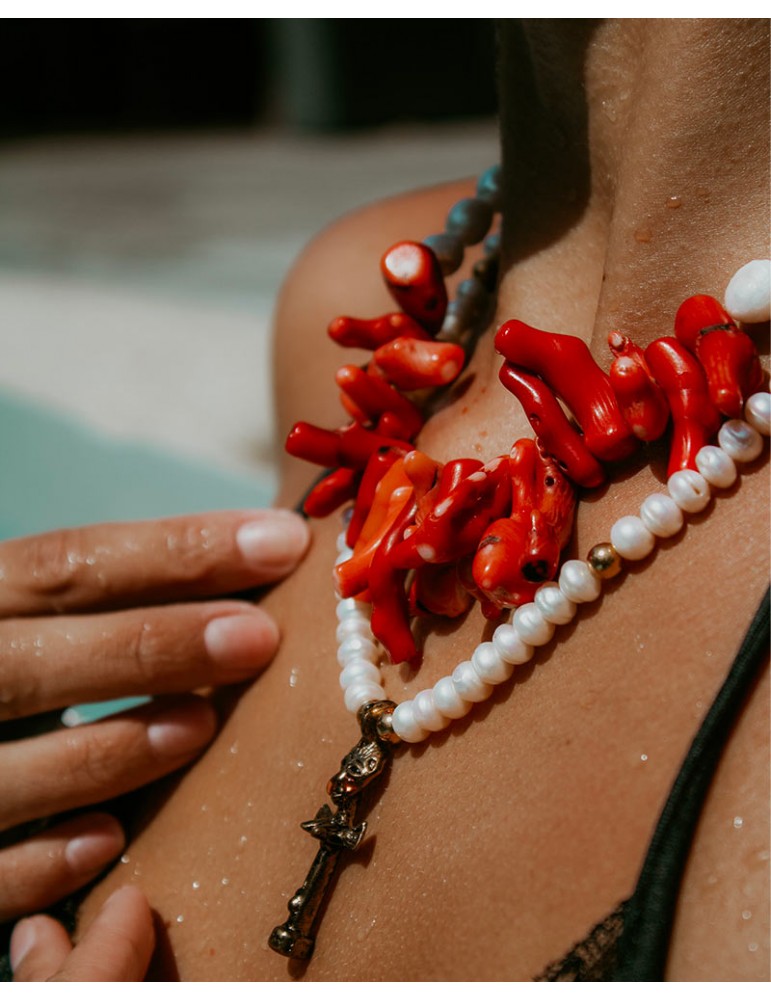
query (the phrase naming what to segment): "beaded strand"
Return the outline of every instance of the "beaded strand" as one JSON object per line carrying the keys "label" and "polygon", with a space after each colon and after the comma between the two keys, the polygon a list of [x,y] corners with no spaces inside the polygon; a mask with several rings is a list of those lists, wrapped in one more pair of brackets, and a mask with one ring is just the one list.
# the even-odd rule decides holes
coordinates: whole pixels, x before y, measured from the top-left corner
{"label": "beaded strand", "polygon": [[[569,560],[562,565],[558,581],[542,584],[532,601],[515,609],[508,622],[497,627],[491,641],[478,644],[471,656],[431,687],[398,704],[392,715],[392,730],[405,742],[416,743],[467,714],[474,704],[490,698],[495,686],[511,678],[515,667],[530,660],[535,648],[551,641],[556,627],[571,622],[579,604],[593,601],[600,597],[602,581],[618,575],[624,562],[645,559],[655,547],[656,539],[674,537],[683,527],[684,515],[701,512],[710,501],[712,489],[730,489],[737,477],[736,463],[749,463],[759,457],[771,429],[771,394],[759,391],[747,401],[744,420],[729,420],[720,427],[717,445],[705,445],[696,456],[697,470],[686,469],[675,472],[668,480],[666,493],[653,493],[642,502],[639,515],[623,515],[611,528],[610,541],[593,546],[586,560]],[[337,602],[340,681],[347,710],[355,714],[364,703],[387,699],[379,664],[384,651],[371,632],[369,605],[348,597]],[[338,563],[347,560],[352,555],[342,532],[338,539]]]}

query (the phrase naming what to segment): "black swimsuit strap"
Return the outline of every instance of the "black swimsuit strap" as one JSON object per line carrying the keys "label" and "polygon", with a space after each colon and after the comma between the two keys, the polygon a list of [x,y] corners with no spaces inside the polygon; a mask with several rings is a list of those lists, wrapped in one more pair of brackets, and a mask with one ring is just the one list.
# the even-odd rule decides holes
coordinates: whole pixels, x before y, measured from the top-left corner
{"label": "black swimsuit strap", "polygon": [[767,590],[726,679],[694,739],[670,792],[651,841],[634,893],[623,905],[623,930],[617,944],[616,961],[610,978],[615,981],[663,981],[674,915],[684,868],[698,820],[722,753],[743,705],[769,654],[769,590]]}
{"label": "black swimsuit strap", "polygon": [[673,921],[684,869],[692,844],[693,835],[718,764],[739,714],[768,658],[769,646],[769,601],[771,593],[767,590],[726,678],[696,735],[673,784],[649,845],[633,895],[600,922],[562,958],[552,963],[537,977],[535,981],[663,981],[669,951]]}

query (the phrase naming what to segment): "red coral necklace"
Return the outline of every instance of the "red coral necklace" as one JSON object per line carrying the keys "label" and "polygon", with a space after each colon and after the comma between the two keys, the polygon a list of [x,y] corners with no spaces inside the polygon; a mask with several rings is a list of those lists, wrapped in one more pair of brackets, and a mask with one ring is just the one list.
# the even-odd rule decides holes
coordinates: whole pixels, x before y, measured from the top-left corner
{"label": "red coral necklace", "polygon": [[[328,330],[338,343],[374,351],[368,366],[343,366],[335,377],[351,422],[334,432],[299,422],[288,435],[289,453],[331,469],[305,498],[305,512],[322,517],[347,504],[336,564],[338,661],[346,708],[357,714],[362,735],[327,786],[335,811],[327,803],[302,827],[321,842],[307,878],[288,903],[289,917],[270,934],[270,947],[284,955],[305,961],[312,953],[319,910],[341,852],[358,847],[367,825],[355,820],[362,790],[385,769],[396,743],[421,741],[469,712],[553,636],[556,626],[571,622],[579,604],[597,600],[604,580],[651,553],[658,539],[677,535],[687,515],[704,510],[713,490],[730,488],[737,476],[736,463],[752,462],[760,455],[771,418],[771,395],[760,391],[765,379],[754,344],[738,323],[768,320],[769,262],[754,261],[737,272],[727,291],[731,314],[710,295],[692,296],[676,312],[673,336],[657,339],[644,351],[616,330],[608,338],[614,361],[606,375],[579,338],[537,330],[513,319],[499,327],[494,347],[504,357],[499,379],[521,404],[535,434],[486,464],[468,457],[439,464],[413,446],[434,392],[454,383],[491,315],[498,270],[498,236],[486,238],[500,201],[498,168],[481,176],[475,195],[452,206],[445,231],[420,243],[397,243],[382,258],[383,278],[401,310],[370,320],[339,317]],[[638,514],[621,517],[609,530],[610,540],[593,546],[586,559],[559,560],[572,532],[577,489],[597,487],[607,478],[604,464],[628,457],[642,442],[661,438],[672,424],[667,488],[644,499]],[[386,698],[380,661],[418,663],[420,656],[410,625],[416,615],[460,616],[476,598],[489,619],[511,616],[446,677],[398,705]],[[461,267],[464,247],[484,241],[485,254],[449,305],[443,277]]]}

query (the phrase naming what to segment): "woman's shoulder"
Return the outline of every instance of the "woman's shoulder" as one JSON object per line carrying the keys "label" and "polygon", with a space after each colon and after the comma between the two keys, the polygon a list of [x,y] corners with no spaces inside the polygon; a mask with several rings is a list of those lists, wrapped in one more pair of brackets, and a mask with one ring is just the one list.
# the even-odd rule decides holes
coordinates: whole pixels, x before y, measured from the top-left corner
{"label": "woman's shoulder", "polygon": [[[274,391],[279,442],[283,442],[292,423],[298,418],[330,427],[340,424],[341,409],[334,387],[334,372],[345,363],[364,363],[365,352],[343,349],[327,337],[326,330],[332,319],[339,315],[374,316],[397,309],[380,276],[380,259],[389,246],[400,240],[418,240],[443,229],[447,210],[456,200],[472,192],[474,180],[466,179],[404,193],[359,207],[330,224],[309,243],[289,273],[279,295],[274,325],[275,349]],[[281,502],[293,503],[309,482],[310,470],[293,461],[283,468]]]}

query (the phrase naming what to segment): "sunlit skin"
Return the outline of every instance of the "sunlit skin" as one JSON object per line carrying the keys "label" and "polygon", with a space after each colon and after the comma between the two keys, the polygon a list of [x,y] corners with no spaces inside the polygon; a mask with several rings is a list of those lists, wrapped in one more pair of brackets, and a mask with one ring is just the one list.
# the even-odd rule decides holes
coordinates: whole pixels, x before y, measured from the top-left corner
{"label": "sunlit skin", "polygon": [[[736,486],[645,561],[605,584],[604,595],[487,702],[444,733],[399,754],[369,813],[371,840],[341,872],[327,906],[310,966],[296,968],[264,944],[313,857],[315,845],[299,827],[325,800],[326,781],[357,734],[336,680],[334,598],[330,581],[339,523],[334,517],[314,525],[314,544],[302,569],[264,599],[282,629],[283,643],[270,669],[243,694],[210,750],[137,830],[127,856],[82,907],[81,934],[114,887],[131,881],[145,890],[165,936],[152,973],[190,980],[317,980],[529,979],[564,953],[631,892],[656,818],[692,736],[720,685],[768,582],[768,471],[766,457],[749,467]],[[532,433],[522,411],[499,382],[493,332],[505,319],[579,336],[607,372],[609,331],[620,330],[642,347],[669,333],[680,302],[696,292],[721,297],[733,271],[750,259],[768,256],[767,37],[765,23],[626,21],[597,24],[535,23],[529,45],[536,69],[527,77],[520,36],[508,25],[504,32],[503,162],[506,181],[504,265],[496,322],[482,339],[461,385],[418,435],[417,446],[439,463],[466,456],[486,463]],[[768,975],[768,675],[752,693],[721,762],[685,873],[667,975],[688,980],[765,979]],[[379,256],[394,242],[440,231],[448,206],[474,189],[465,182],[364,208],[326,231],[305,251],[284,288],[277,316],[277,399],[281,432],[300,418],[328,428],[344,423],[333,376],[342,363],[363,363],[365,352],[342,349],[324,334],[332,316],[378,316],[394,308],[379,276]],[[569,553],[582,557],[664,480],[666,455],[654,446],[615,467],[610,483],[583,496]],[[421,671],[388,671],[386,693],[397,701],[435,682],[490,633],[477,608],[451,625],[420,625],[425,648]],[[281,502],[296,501],[313,477],[309,466],[286,458]],[[511,99],[522,92],[537,94],[541,107],[531,111]]]}

